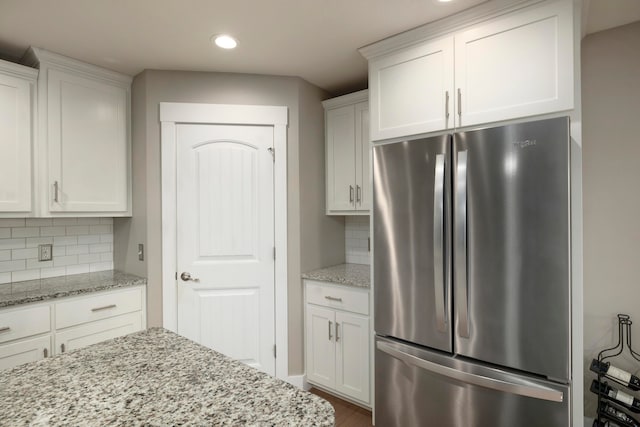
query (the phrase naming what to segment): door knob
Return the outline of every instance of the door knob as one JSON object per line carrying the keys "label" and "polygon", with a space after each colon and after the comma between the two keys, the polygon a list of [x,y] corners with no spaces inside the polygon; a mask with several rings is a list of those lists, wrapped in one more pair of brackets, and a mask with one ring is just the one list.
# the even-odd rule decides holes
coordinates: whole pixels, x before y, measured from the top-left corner
{"label": "door knob", "polygon": [[200,280],[197,278],[192,277],[190,273],[188,272],[183,272],[182,274],[181,272],[180,278],[184,281],[192,281],[197,282]]}

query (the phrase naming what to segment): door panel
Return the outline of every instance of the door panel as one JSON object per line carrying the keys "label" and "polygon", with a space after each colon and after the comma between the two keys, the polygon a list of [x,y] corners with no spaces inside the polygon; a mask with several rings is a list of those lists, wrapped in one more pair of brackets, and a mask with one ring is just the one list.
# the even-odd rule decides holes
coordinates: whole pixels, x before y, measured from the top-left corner
{"label": "door panel", "polygon": [[273,193],[273,157],[269,150],[273,145],[273,127],[220,125],[177,125],[177,162],[178,332],[191,339],[271,374],[275,374],[274,285],[274,216]]}
{"label": "door panel", "polygon": [[328,110],[326,119],[327,143],[327,169],[328,202],[327,210],[332,211],[355,210],[355,172],[356,156],[355,133],[355,108],[353,104],[344,107]]}
{"label": "door panel", "polygon": [[371,207],[371,188],[370,165],[370,149],[369,126],[369,114],[367,101],[356,105],[356,112],[357,116],[356,125],[356,147],[357,151],[356,162],[357,209],[360,211],[370,211]]}
{"label": "door panel", "polygon": [[36,361],[52,355],[51,350],[51,335],[22,340],[7,344],[0,345],[0,370],[8,369],[22,364]]}
{"label": "door panel", "polygon": [[375,381],[376,385],[376,425],[383,427],[419,426],[458,427],[514,427],[565,427],[570,425],[570,391],[568,386],[471,363],[439,353],[432,352],[379,338],[376,343]]}
{"label": "door panel", "polygon": [[369,321],[367,317],[341,312],[336,312],[335,316],[336,326],[335,331],[336,353],[336,390],[347,395],[368,403],[369,398]]}
{"label": "door panel", "polygon": [[[456,353],[495,364],[566,380],[570,378],[569,360],[570,350],[570,271],[568,118],[560,118],[456,134],[454,138],[455,147],[454,214],[456,221],[454,232],[455,248],[456,324],[455,345]],[[467,167],[463,170],[463,160],[466,155]],[[457,224],[466,225],[466,231]],[[466,183],[466,196],[462,193]]]}
{"label": "door panel", "polygon": [[377,334],[394,337],[445,351],[452,351],[451,330],[450,266],[449,247],[450,243],[449,202],[450,135],[377,146],[373,147],[374,217],[374,234],[375,328]]}
{"label": "door panel", "polygon": [[307,305],[306,318],[306,359],[307,363],[306,370],[308,380],[332,388],[335,386],[335,337],[334,333],[335,315],[335,311],[311,305]]}

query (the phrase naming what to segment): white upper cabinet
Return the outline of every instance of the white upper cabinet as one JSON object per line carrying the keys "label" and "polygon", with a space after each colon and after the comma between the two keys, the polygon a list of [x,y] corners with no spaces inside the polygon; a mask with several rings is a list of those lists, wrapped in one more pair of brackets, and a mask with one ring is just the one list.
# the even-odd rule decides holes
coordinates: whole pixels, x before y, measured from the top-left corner
{"label": "white upper cabinet", "polygon": [[573,40],[572,6],[570,2],[558,2],[542,7],[529,9],[475,27],[455,35],[455,81],[461,103],[458,110],[457,127],[466,126],[571,109],[573,105]]}
{"label": "white upper cabinet", "polygon": [[33,158],[34,94],[37,75],[37,70],[0,60],[0,217],[18,217],[31,216],[33,207]]}
{"label": "white upper cabinet", "polygon": [[344,215],[355,215],[368,214],[371,203],[371,191],[369,165],[369,129],[368,92],[365,90],[322,102],[325,108],[326,166],[327,214]]}
{"label": "white upper cabinet", "polygon": [[371,60],[369,64],[369,81],[371,100],[372,140],[381,140],[415,134],[430,132],[453,127],[453,123],[450,119],[453,105],[454,76],[453,72],[454,50],[454,38],[450,36],[442,39],[423,43]]}
{"label": "white upper cabinet", "polygon": [[570,110],[574,105],[573,3],[569,0],[550,0],[541,2],[529,1],[516,10],[487,9],[495,6],[488,3],[475,11],[468,11],[445,22],[429,24],[361,49],[362,53],[369,59],[369,73],[371,113],[371,140],[377,141],[556,112]]}
{"label": "white upper cabinet", "polygon": [[130,111],[130,92],[131,78],[126,76],[36,48],[31,48],[26,56],[28,62],[40,68],[38,83],[39,125],[40,131],[38,141],[42,171],[40,182],[41,216],[131,216]]}

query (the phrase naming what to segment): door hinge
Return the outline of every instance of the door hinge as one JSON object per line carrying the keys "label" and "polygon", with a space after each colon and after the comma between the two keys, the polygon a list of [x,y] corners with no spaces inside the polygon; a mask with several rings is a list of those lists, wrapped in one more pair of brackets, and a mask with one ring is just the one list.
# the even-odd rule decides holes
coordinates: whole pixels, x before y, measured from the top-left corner
{"label": "door hinge", "polygon": [[276,248],[274,245],[273,250],[273,259],[276,260]]}
{"label": "door hinge", "polygon": [[178,278],[178,275],[176,271],[175,273],[175,280],[179,279]]}
{"label": "door hinge", "polygon": [[275,344],[274,343],[273,350],[274,358],[278,357],[277,356],[277,348]]}
{"label": "door hinge", "polygon": [[269,147],[268,150],[271,154],[274,162],[275,162],[275,149],[273,147]]}

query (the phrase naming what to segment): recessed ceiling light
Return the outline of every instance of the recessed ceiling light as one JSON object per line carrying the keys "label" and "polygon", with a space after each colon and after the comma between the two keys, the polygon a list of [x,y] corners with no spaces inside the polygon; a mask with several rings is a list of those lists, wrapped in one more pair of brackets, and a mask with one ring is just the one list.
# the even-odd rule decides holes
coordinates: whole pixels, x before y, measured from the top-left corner
{"label": "recessed ceiling light", "polygon": [[231,36],[224,34],[220,34],[222,35],[216,35],[212,36],[212,41],[219,47],[225,49],[232,49],[236,47],[238,43],[236,39]]}

